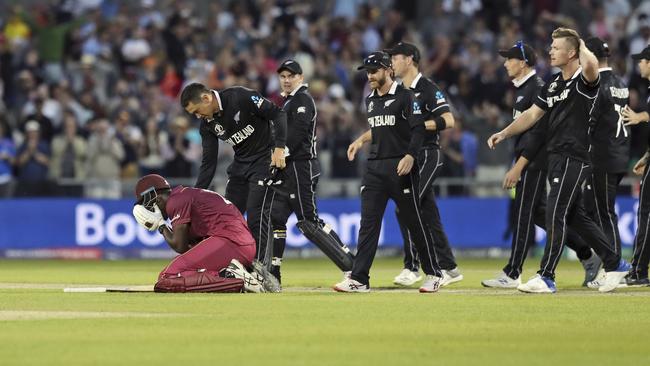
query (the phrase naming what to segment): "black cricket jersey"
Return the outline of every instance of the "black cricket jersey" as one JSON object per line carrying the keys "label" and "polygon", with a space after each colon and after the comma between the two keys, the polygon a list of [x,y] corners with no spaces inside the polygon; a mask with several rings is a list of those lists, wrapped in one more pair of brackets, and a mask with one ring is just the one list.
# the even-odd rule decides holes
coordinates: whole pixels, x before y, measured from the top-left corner
{"label": "black cricket jersey", "polygon": [[[442,115],[443,113],[450,112],[450,107],[445,94],[437,84],[419,73],[409,87],[413,92],[422,110],[423,121],[431,120]],[[425,130],[425,136],[422,149],[439,148],[439,130],[435,130]]]}
{"label": "black cricket jersey", "polygon": [[239,86],[235,86],[219,92],[213,91],[221,110],[214,114],[212,119],[203,119],[200,126],[203,151],[199,175],[197,179],[196,188],[207,188],[212,180],[217,164],[219,139],[233,146],[235,160],[241,162],[252,162],[265,155],[270,155],[273,146],[284,148],[286,144],[286,113],[276,105],[263,97],[256,91]]}
{"label": "black cricket jersey", "polygon": [[589,117],[599,90],[599,79],[592,83],[586,82],[581,73],[583,69],[579,68],[569,80],[563,80],[561,72],[553,76],[550,81],[545,84],[534,103],[548,114],[547,143],[547,150],[549,154],[557,154],[587,163],[590,162],[589,149]]}
{"label": "black cricket jersey", "polygon": [[285,112],[287,116],[287,154],[286,161],[304,160],[308,160],[317,158],[316,147],[317,142],[316,133],[316,120],[317,114],[315,102],[309,93],[307,84],[302,84],[287,96],[282,108]]}
{"label": "black cricket jersey", "polygon": [[623,118],[620,112],[629,102],[629,91],[623,80],[613,73],[611,68],[603,68],[599,70],[600,76],[600,84],[599,93],[590,117],[593,127],[591,139],[591,157],[594,170],[611,173],[626,173],[629,161],[630,147],[630,131],[624,124]]}
{"label": "black cricket jersey", "polygon": [[[545,170],[547,162],[547,153],[545,148],[546,142],[546,130],[548,115],[546,114],[532,128],[517,136],[514,149],[515,157],[515,162],[521,155],[530,161],[526,168],[530,170]],[[521,79],[513,82],[515,89],[513,108],[513,120],[515,120],[525,111],[532,106],[544,85],[544,81],[533,70]]]}
{"label": "black cricket jersey", "polygon": [[367,118],[371,130],[372,138],[368,160],[374,160],[396,158],[401,158],[410,153],[415,159],[423,141],[425,130],[421,107],[415,98],[414,93],[398,83],[394,80],[388,93],[380,97],[375,90],[366,98]]}

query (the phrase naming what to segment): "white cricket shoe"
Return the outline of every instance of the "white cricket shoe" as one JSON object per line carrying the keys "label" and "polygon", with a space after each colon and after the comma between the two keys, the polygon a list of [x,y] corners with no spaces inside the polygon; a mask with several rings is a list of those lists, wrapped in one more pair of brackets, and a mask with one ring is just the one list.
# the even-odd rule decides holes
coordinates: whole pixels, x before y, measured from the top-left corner
{"label": "white cricket shoe", "polygon": [[587,282],[587,287],[591,289],[599,289],[605,282],[605,270],[601,268],[598,272],[596,278],[592,281]]}
{"label": "white cricket shoe", "polygon": [[441,287],[443,287],[454,283],[463,280],[464,277],[458,268],[459,267],[456,267],[450,270],[442,270],[442,274],[443,274],[441,282]]}
{"label": "white cricket shoe", "polygon": [[342,281],[344,281],[349,278],[351,277],[351,271],[343,271],[342,274],[343,278],[342,276]]}
{"label": "white cricket shoe", "polygon": [[426,275],[424,281],[420,287],[418,292],[425,293],[432,293],[436,292],[440,289],[441,285],[442,278],[432,275]]}
{"label": "white cricket shoe", "polygon": [[368,285],[365,285],[347,276],[342,282],[336,284],[333,288],[336,292],[357,293],[367,293],[371,291]]}
{"label": "white cricket shoe", "polygon": [[254,275],[247,271],[243,265],[236,259],[232,259],[232,260],[228,266],[225,270],[227,277],[241,279],[244,281],[244,291],[252,293],[261,293],[266,292],[266,290],[259,281],[258,276]]}
{"label": "white cricket shoe", "polygon": [[621,259],[618,266],[616,270],[607,272],[605,274],[605,279],[604,283],[598,289],[599,292],[610,292],[614,290],[620,286],[625,277],[631,269],[631,265],[627,262],[625,260]]}
{"label": "white cricket shoe", "polygon": [[520,277],[514,279],[508,276],[505,272],[501,272],[501,273],[498,277],[493,279],[484,280],[480,283],[485,287],[494,288],[499,288],[516,289],[520,284],[521,286],[521,281]]}
{"label": "white cricket shoe", "polygon": [[529,293],[555,293],[557,290],[555,284],[553,280],[547,277],[543,277],[538,274],[533,277],[526,283],[519,285],[517,288],[519,291]]}
{"label": "white cricket shoe", "polygon": [[397,285],[406,286],[410,286],[422,280],[422,275],[419,274],[419,272],[415,272],[405,268],[401,271],[399,275],[395,277],[393,283]]}

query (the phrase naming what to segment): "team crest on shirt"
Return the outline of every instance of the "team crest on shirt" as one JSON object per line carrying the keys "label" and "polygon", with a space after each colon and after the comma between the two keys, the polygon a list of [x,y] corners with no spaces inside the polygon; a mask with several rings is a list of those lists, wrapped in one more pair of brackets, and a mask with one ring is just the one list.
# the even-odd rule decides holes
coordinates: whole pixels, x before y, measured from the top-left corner
{"label": "team crest on shirt", "polygon": [[214,127],[214,129],[218,136],[222,136],[225,132],[224,127],[218,123],[216,123]]}
{"label": "team crest on shirt", "polygon": [[240,119],[240,111],[238,111],[234,116],[233,118],[236,123],[239,123]]}
{"label": "team crest on shirt", "polygon": [[419,92],[418,92],[414,94],[416,95],[414,96],[418,97],[422,94]]}
{"label": "team crest on shirt", "polygon": [[374,107],[374,104],[372,100],[368,105],[368,109],[367,107],[368,111],[366,112],[371,113]]}
{"label": "team crest on shirt", "polygon": [[522,99],[523,100],[524,97],[522,96],[518,96],[515,102],[515,103],[519,103]]}
{"label": "team crest on shirt", "polygon": [[395,100],[396,99],[390,99],[392,100],[388,100],[384,102],[384,108],[386,108],[390,106]]}
{"label": "team crest on shirt", "polygon": [[438,104],[443,103],[445,102],[445,98],[443,93],[440,91],[436,91],[435,97],[436,99]]}
{"label": "team crest on shirt", "polygon": [[422,114],[420,106],[418,102],[416,101],[414,101],[413,104],[413,114]]}
{"label": "team crest on shirt", "polygon": [[548,93],[553,93],[557,87],[557,83],[556,82],[552,82],[549,86],[548,89]]}
{"label": "team crest on shirt", "polygon": [[250,97],[252,98],[251,99],[255,105],[260,109],[264,101],[264,99],[260,97],[254,95]]}

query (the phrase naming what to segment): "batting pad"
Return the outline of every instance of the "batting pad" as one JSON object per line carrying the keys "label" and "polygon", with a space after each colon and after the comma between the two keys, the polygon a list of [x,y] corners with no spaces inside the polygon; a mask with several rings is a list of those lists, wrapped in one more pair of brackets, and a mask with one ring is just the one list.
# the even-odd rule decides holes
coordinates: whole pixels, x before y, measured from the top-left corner
{"label": "batting pad", "polygon": [[72,287],[64,288],[63,291],[69,293],[89,293],[112,292],[134,292],[138,293],[145,292],[154,292],[154,285],[134,285],[132,286],[120,286],[98,287]]}

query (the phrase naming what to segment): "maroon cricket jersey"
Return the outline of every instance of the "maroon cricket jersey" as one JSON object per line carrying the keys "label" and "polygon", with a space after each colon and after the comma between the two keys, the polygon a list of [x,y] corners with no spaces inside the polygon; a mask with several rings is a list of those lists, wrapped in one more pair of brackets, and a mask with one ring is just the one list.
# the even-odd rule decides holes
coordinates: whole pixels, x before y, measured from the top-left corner
{"label": "maroon cricket jersey", "polygon": [[224,237],[239,245],[247,245],[254,244],[254,240],[241,213],[233,204],[217,193],[208,190],[178,186],[172,189],[166,205],[166,211],[172,225],[172,229],[181,224],[189,224],[189,232],[191,240],[195,241],[214,236]]}

